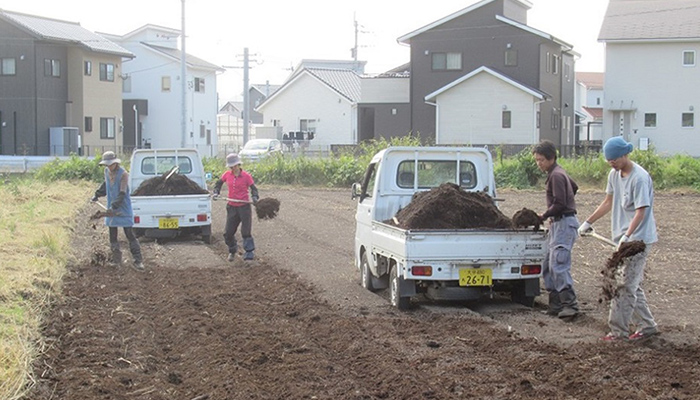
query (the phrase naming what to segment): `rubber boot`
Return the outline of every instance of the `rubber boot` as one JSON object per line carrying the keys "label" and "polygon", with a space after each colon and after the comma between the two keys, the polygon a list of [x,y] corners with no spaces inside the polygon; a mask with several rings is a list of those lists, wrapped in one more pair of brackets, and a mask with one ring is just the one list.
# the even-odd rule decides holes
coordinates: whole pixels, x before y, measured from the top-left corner
{"label": "rubber boot", "polygon": [[548,310],[545,313],[550,316],[558,316],[562,309],[562,305],[560,300],[560,296],[559,292],[554,291],[550,291],[549,294]]}
{"label": "rubber boot", "polygon": [[572,318],[578,315],[579,311],[575,292],[572,287],[571,289],[565,289],[559,293],[559,298],[563,309],[559,312],[558,317],[564,319]]}
{"label": "rubber boot", "polygon": [[255,246],[254,241],[252,237],[247,237],[249,238],[243,238],[243,248],[245,252],[244,256],[244,260],[253,260],[254,258],[254,254]]}

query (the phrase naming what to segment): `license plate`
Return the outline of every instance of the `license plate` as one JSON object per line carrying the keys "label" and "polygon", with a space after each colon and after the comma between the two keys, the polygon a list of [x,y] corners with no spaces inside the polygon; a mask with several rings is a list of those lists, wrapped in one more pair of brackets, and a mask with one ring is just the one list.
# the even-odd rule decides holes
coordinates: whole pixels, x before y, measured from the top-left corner
{"label": "license plate", "polygon": [[178,229],[179,227],[179,220],[176,218],[160,218],[159,221],[159,229]]}
{"label": "license plate", "polygon": [[492,270],[488,268],[465,268],[459,270],[459,286],[492,286]]}

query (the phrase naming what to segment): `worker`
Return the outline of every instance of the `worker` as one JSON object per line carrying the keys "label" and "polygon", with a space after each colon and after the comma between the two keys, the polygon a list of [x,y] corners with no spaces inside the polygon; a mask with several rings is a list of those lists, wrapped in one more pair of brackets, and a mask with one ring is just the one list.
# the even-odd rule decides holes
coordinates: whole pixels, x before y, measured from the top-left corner
{"label": "worker", "polygon": [[228,261],[234,262],[238,249],[235,235],[239,225],[241,225],[241,235],[243,240],[244,260],[249,261],[254,259],[254,240],[251,234],[252,222],[252,209],[249,198],[249,192],[253,204],[258,203],[258,191],[250,174],[242,169],[242,162],[238,154],[232,153],[226,157],[226,167],[230,169],[225,171],[215,185],[213,192],[215,198],[219,196],[223,183],[227,184],[229,201],[226,206],[226,221],[224,237],[229,252]]}
{"label": "worker", "polygon": [[[617,136],[606,141],[603,148],[604,155],[611,169],[608,175],[605,198],[597,208],[579,228],[579,233],[584,234],[590,230],[593,223],[611,211],[611,231],[618,250],[623,243],[634,240],[644,241],[646,250],[635,255],[624,259],[622,272],[623,282],[617,289],[617,294],[611,301],[608,322],[610,333],[600,339],[606,341],[629,340],[638,340],[657,334],[658,328],[649,308],[645,294],[641,286],[644,275],[644,270],[650,250],[650,245],[658,241],[655,219],[653,211],[654,195],[652,178],[644,168],[629,159],[634,145]],[[637,329],[629,335],[631,323]]]}
{"label": "worker", "polygon": [[105,225],[109,227],[109,237],[111,254],[110,264],[117,266],[122,265],[122,255],[118,238],[118,228],[122,227],[127,238],[133,259],[132,267],[138,271],[144,271],[140,244],[133,231],[133,214],[128,184],[129,180],[129,173],[120,165],[121,161],[113,151],[105,151],[98,165],[105,166],[104,171],[105,180],[95,192],[90,201],[97,202],[99,198],[106,195],[107,199],[108,214],[105,218]]}
{"label": "worker", "polygon": [[548,242],[548,253],[543,263],[543,274],[544,286],[549,295],[548,309],[545,313],[564,319],[572,319],[578,315],[579,310],[571,270],[571,252],[577,236],[577,231],[579,224],[576,214],[576,205],[574,197],[578,189],[577,185],[557,162],[557,151],[555,146],[551,141],[545,140],[533,147],[533,153],[537,167],[548,175],[545,182],[547,210],[539,216],[541,221],[549,221]]}

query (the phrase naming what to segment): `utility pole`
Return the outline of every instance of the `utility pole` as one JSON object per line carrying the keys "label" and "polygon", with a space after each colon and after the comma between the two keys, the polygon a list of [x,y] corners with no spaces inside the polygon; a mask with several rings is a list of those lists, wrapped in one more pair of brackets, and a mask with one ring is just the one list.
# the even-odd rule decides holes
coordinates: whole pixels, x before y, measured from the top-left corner
{"label": "utility pole", "polygon": [[187,127],[187,121],[186,117],[187,113],[186,94],[187,87],[186,78],[186,45],[185,22],[185,0],[181,0],[182,5],[181,40],[181,111],[181,146],[182,148],[186,147],[187,133],[186,135]]}
{"label": "utility pole", "polygon": [[250,114],[249,105],[249,54],[247,46],[244,50],[244,61],[243,67],[244,71],[243,102],[244,100],[243,111],[243,120],[244,124],[243,129],[243,145],[245,146],[249,139],[249,118]]}
{"label": "utility pole", "polygon": [[358,23],[356,18],[356,14],[354,12],[353,16],[354,24],[354,46],[351,50],[351,54],[353,58],[353,59],[356,63],[358,59]]}

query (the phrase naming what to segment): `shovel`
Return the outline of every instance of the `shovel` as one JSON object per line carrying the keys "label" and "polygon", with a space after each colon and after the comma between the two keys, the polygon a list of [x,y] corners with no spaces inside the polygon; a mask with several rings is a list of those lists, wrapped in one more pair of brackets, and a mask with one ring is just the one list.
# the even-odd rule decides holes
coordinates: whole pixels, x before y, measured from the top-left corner
{"label": "shovel", "polygon": [[164,181],[166,181],[175,173],[179,170],[179,166],[174,166],[165,178]]}
{"label": "shovel", "polygon": [[617,243],[614,242],[606,237],[601,235],[597,233],[592,229],[590,229],[590,230],[586,232],[581,234],[581,236],[590,236],[595,238],[605,243],[614,247],[617,247]]}
{"label": "shovel", "polygon": [[93,202],[94,203],[98,205],[106,211],[99,211],[90,217],[90,219],[98,219],[104,217],[111,217],[118,216],[121,214],[115,212],[111,209],[107,208],[106,206],[101,203],[97,201]]}

